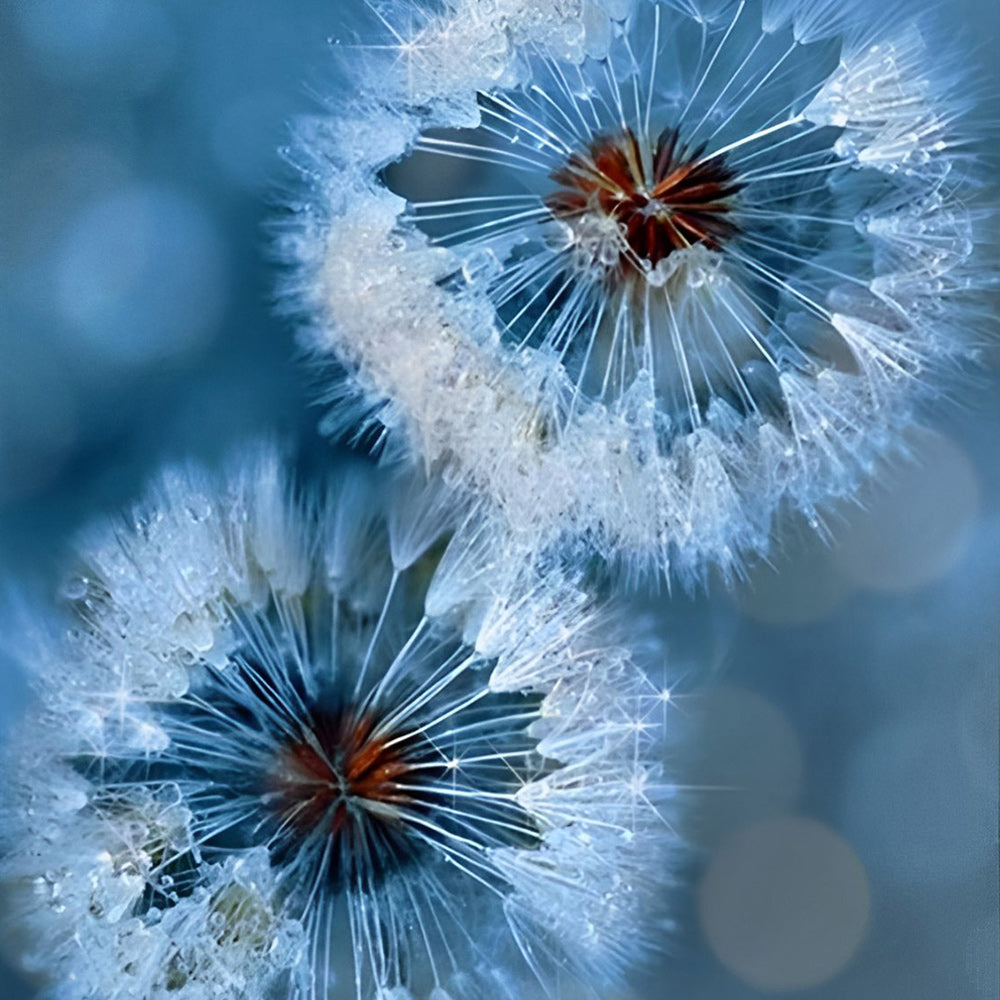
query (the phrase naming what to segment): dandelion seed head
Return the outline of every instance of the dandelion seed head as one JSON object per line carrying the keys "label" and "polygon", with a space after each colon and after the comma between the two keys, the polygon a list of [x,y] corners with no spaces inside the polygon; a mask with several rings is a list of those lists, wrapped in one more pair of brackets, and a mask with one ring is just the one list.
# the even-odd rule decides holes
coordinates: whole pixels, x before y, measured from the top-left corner
{"label": "dandelion seed head", "polygon": [[[925,12],[814,0],[737,0],[541,5],[463,1],[425,15],[411,38],[423,47],[402,76],[372,56],[346,112],[304,124],[296,161],[312,185],[306,208],[283,232],[281,248],[293,265],[289,302],[307,319],[302,338],[318,362],[338,365],[324,399],[333,407],[325,428],[335,435],[361,421],[377,446],[414,456],[489,499],[524,543],[601,556],[635,574],[664,571],[689,584],[713,567],[739,575],[747,555],[767,551],[775,515],[791,506],[819,525],[826,502],[855,492],[877,455],[892,448],[922,400],[935,394],[976,348],[976,294],[988,281],[978,256],[982,214],[968,207],[976,192],[966,69]],[[392,138],[389,148],[363,138],[374,129]],[[403,16],[390,5],[383,16],[397,26]]]}
{"label": "dandelion seed head", "polygon": [[444,484],[397,483],[355,467],[321,490],[297,491],[273,448],[238,455],[225,475],[184,468],[167,471],[133,511],[84,533],[72,576],[62,589],[65,617],[52,626],[35,610],[4,632],[21,637],[17,653],[39,683],[39,706],[7,753],[0,836],[5,852],[0,878],[24,967],[44,975],[59,996],[126,998],[394,997],[415,1000],[515,997],[570,972],[584,983],[618,983],[651,944],[642,930],[654,916],[673,838],[660,813],[667,784],[659,773],[656,734],[640,723],[648,685],[624,651],[598,642],[596,613],[571,578],[554,567],[541,578],[507,552],[495,523],[456,505]]}

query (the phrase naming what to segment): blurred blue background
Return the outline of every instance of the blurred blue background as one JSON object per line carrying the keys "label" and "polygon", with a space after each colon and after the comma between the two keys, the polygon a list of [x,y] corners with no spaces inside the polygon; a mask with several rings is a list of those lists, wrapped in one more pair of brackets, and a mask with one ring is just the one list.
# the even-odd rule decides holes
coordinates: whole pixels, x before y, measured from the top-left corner
{"label": "blurred blue background", "polygon": [[[666,958],[635,977],[634,999],[736,1000],[779,995],[825,1000],[992,1000],[998,988],[997,805],[998,661],[1000,657],[1000,397],[995,350],[979,383],[961,386],[958,405],[931,415],[934,431],[913,433],[914,462],[883,469],[861,506],[844,506],[831,521],[837,542],[827,547],[793,524],[783,530],[773,567],[759,566],[734,595],[714,589],[696,599],[636,596],[626,611],[665,639],[672,692],[670,773],[689,788],[679,795],[679,821],[692,846],[672,903],[677,926],[666,942]],[[87,516],[125,504],[162,460],[192,455],[213,461],[235,442],[266,429],[310,440],[314,421],[288,327],[271,313],[274,278],[264,227],[288,178],[278,154],[292,116],[315,107],[307,83],[324,80],[330,39],[343,30],[343,8],[334,0],[2,0],[0,17],[0,570],[6,578],[51,581],[68,537]],[[1000,8],[989,0],[952,2],[949,14],[989,51],[1000,32]],[[24,679],[0,663],[0,727],[6,730],[30,698]],[[994,60],[985,60],[982,88],[995,120],[1000,83]],[[0,969],[0,998],[32,997],[15,973]]]}

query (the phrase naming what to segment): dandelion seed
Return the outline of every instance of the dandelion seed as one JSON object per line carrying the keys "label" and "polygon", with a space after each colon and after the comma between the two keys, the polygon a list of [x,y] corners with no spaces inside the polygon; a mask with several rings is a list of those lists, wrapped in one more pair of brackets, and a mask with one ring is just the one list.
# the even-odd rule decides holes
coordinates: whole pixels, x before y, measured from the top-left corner
{"label": "dandelion seed", "polygon": [[823,502],[853,493],[875,456],[893,446],[921,398],[942,388],[946,371],[974,352],[975,294],[987,281],[975,252],[979,215],[965,205],[974,188],[965,77],[933,22],[907,7],[874,13],[869,5],[808,0],[724,0],[542,8],[529,3],[457,1],[411,27],[404,73],[401,50],[359,59],[358,92],[346,111],[302,123],[297,160],[314,192],[284,236],[283,250],[296,267],[290,300],[308,317],[304,340],[315,356],[342,366],[325,398],[334,406],[326,428],[334,434],[362,419],[381,444],[412,451],[493,500],[514,530],[541,543],[576,540],[633,570],[670,570],[689,582],[713,565],[739,573],[743,555],[766,550],[775,512],[787,504],[818,523]]}
{"label": "dandelion seed", "polygon": [[458,521],[442,489],[388,491],[358,468],[324,493],[296,499],[275,455],[266,450],[243,457],[225,479],[185,469],[169,472],[130,517],[92,532],[82,543],[78,570],[63,591],[73,623],[63,635],[20,627],[20,656],[40,680],[42,703],[7,757],[1,879],[26,966],[52,979],[60,997],[157,998],[407,998],[520,997],[568,972],[587,983],[616,982],[642,956],[672,837],[653,804],[667,788],[658,776],[654,732],[637,725],[655,697],[623,652],[594,644],[594,611],[556,570],[533,582],[503,558],[486,522]]}

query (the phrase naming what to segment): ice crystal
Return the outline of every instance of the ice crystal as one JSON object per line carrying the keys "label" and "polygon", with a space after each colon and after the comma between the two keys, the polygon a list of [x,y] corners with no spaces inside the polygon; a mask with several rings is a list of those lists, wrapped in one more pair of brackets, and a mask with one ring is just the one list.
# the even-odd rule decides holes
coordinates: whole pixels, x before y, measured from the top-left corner
{"label": "ice crystal", "polygon": [[172,469],[127,517],[96,527],[81,542],[77,567],[62,590],[69,627],[49,628],[38,612],[22,615],[16,652],[40,684],[40,703],[5,760],[2,883],[23,964],[48,978],[59,998],[158,998],[516,998],[568,971],[585,983],[616,982],[645,949],[672,837],[654,805],[667,787],[658,775],[654,694],[623,652],[594,639],[595,612],[574,585],[554,568],[540,581],[508,559],[488,522],[457,513],[444,486],[394,485],[359,468],[345,471],[325,489],[298,495],[270,448],[242,455],[226,476]]}
{"label": "ice crystal", "polygon": [[986,281],[975,254],[978,216],[965,205],[972,190],[964,69],[919,10],[817,0],[741,0],[555,4],[454,0],[433,11],[390,3],[377,8],[390,36],[385,49],[350,50],[357,90],[346,106],[302,122],[295,157],[312,190],[281,239],[294,268],[288,296],[307,317],[303,340],[318,359],[339,365],[327,386],[328,430],[413,452],[492,500],[514,531],[537,544],[574,540],[636,570],[671,570],[690,581],[713,565],[738,573],[743,554],[766,550],[775,512],[790,505],[817,522],[824,501],[853,493],[874,456],[891,447],[922,397],[941,388],[947,370],[974,352],[972,294]]}

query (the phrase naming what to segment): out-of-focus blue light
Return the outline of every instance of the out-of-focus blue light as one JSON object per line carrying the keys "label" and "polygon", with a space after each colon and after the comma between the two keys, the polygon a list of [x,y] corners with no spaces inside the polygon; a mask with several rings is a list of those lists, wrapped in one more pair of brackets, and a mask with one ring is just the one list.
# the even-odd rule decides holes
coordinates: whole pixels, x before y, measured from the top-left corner
{"label": "out-of-focus blue light", "polygon": [[144,364],[184,355],[202,348],[214,335],[228,294],[225,253],[206,212],[185,194],[147,185],[126,188],[83,208],[67,229],[56,265],[56,291],[61,312],[73,331],[84,341],[84,348],[114,366]]}
{"label": "out-of-focus blue light", "polygon": [[177,47],[176,33],[166,8],[155,0],[29,0],[17,7],[21,31],[40,73],[55,83],[78,84],[113,75],[117,89],[135,96],[150,90],[162,82],[172,67]]}

